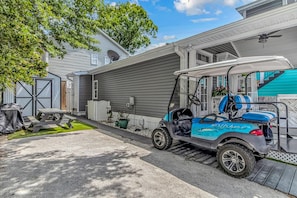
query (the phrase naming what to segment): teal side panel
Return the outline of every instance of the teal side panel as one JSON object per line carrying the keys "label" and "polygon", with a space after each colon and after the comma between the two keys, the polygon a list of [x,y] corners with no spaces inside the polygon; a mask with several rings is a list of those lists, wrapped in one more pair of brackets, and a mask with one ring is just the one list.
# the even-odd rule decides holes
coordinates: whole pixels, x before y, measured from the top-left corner
{"label": "teal side panel", "polygon": [[286,71],[281,75],[264,86],[258,90],[258,96],[277,96],[277,94],[297,94],[297,71],[296,69],[294,70],[288,70]]}
{"label": "teal side panel", "polygon": [[236,131],[238,133],[247,134],[251,131],[258,128],[257,124],[247,123],[234,122],[226,121],[216,122],[211,124],[207,123],[199,123],[198,119],[196,122],[193,118],[193,121],[191,131],[191,137],[202,138],[202,139],[211,140],[215,140],[223,134]]}

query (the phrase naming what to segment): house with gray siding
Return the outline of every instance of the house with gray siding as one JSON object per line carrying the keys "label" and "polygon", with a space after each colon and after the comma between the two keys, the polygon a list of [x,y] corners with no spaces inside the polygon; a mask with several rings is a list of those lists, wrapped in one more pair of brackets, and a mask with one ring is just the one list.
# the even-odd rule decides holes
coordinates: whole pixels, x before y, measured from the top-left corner
{"label": "house with gray siding", "polygon": [[[92,93],[92,80],[90,76],[86,71],[124,59],[129,57],[129,53],[121,46],[112,39],[106,34],[100,30],[98,34],[94,36],[99,42],[97,45],[101,50],[100,52],[96,52],[82,49],[73,49],[70,45],[66,45],[67,53],[63,59],[59,58],[50,58],[46,52],[44,59],[48,64],[48,76],[44,78],[33,77],[35,80],[35,85],[28,85],[21,82],[18,83],[14,90],[7,90],[1,95],[2,103],[19,103],[24,109],[24,115],[35,115],[37,110],[40,108],[52,108],[52,107],[64,109],[75,114],[79,114],[76,112],[85,112],[86,101],[90,99],[89,94]],[[81,93],[82,86],[84,90]]]}
{"label": "house with gray siding", "polygon": [[[173,71],[188,68],[207,63],[231,59],[238,57],[264,55],[278,55],[283,56],[289,59],[293,65],[297,66],[297,2],[288,0],[263,0],[250,3],[237,9],[242,15],[244,19],[181,40],[143,53],[108,65],[90,70],[88,73],[91,77],[93,83],[91,101],[105,100],[109,102],[111,110],[115,112],[122,111],[130,112],[130,125],[136,125],[145,122],[145,127],[154,128],[167,110],[168,103],[174,83]],[[217,86],[224,81],[224,75],[203,83],[199,89],[198,96],[204,98],[203,105],[193,111],[197,115],[204,115],[214,111],[214,103],[211,92]],[[179,91],[180,95],[175,95],[175,105],[182,107],[187,106],[187,92],[194,88],[195,82],[190,80],[179,83]],[[251,75],[249,88],[248,92],[254,99],[258,98],[257,82],[256,75]],[[237,92],[241,87],[242,80],[241,76],[237,76],[238,83],[232,86],[232,91]],[[276,37],[266,38],[260,41],[260,36],[269,34],[276,34],[282,36]],[[129,105],[130,96],[134,98],[134,105]],[[297,82],[291,82],[297,84]]]}
{"label": "house with gray siding", "polygon": [[102,50],[100,52],[96,52],[88,50],[82,49],[74,49],[70,46],[67,47],[67,53],[63,59],[57,58],[48,58],[48,71],[61,77],[62,84],[61,85],[61,108],[78,115],[80,114],[78,112],[85,112],[85,105],[80,105],[81,101],[85,101],[86,93],[80,94],[79,89],[81,86],[88,87],[87,89],[91,92],[91,86],[87,86],[85,83],[85,78],[90,78],[84,75],[84,72],[104,65],[107,65],[115,61],[121,60],[129,57],[129,53],[121,46],[111,38],[107,34],[100,30],[98,34],[94,36],[100,43],[96,45]]}

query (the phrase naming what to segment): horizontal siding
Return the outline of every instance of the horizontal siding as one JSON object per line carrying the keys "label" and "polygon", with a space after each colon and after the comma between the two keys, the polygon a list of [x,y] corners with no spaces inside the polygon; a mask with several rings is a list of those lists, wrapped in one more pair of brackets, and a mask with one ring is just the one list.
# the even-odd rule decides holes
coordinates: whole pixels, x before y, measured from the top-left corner
{"label": "horizontal siding", "polygon": [[[180,66],[180,59],[176,54],[173,54],[136,64],[126,67],[95,75],[95,79],[99,81],[99,100],[106,100],[111,101],[112,111],[124,111],[129,112],[125,105],[129,102],[129,96],[135,96],[135,109],[130,110],[130,113],[134,113],[138,115],[157,117],[161,117],[166,113],[168,104],[174,84],[175,77],[173,74],[174,71],[179,70]],[[178,97],[176,94],[174,100],[179,107]]]}
{"label": "horizontal siding", "polygon": [[49,71],[55,74],[60,76],[63,80],[67,80],[66,75],[72,72],[79,71],[85,71],[87,70],[97,68],[94,66],[90,66],[90,54],[89,54],[85,52],[69,52],[69,53],[65,55],[63,59],[55,58],[50,58],[49,63]]}
{"label": "horizontal siding", "polygon": [[[120,60],[128,57],[128,54],[104,36],[100,34],[99,34],[94,37],[101,43],[99,43],[95,45],[101,49],[101,51],[99,52],[94,52],[90,50],[80,49],[73,49],[70,45],[66,45],[67,50],[67,54],[65,55],[63,59],[59,58],[50,58],[49,61],[49,71],[63,78],[61,79],[63,80],[67,80],[66,78],[66,74],[79,71],[85,71],[95,69],[95,68],[100,66],[105,65],[105,57],[107,56],[107,52],[108,50],[112,50],[119,54],[120,58]],[[92,53],[97,53],[98,55],[98,65],[91,65],[91,61],[90,57]]]}
{"label": "horizontal siding", "polygon": [[275,0],[275,1],[264,4],[265,5],[258,6],[255,8],[248,10],[247,11],[246,17],[250,17],[255,15],[263,13],[271,10],[282,6],[282,0]]}
{"label": "horizontal siding", "polygon": [[80,91],[79,92],[79,111],[84,111],[86,110],[85,107],[87,105],[87,101],[92,99],[92,79],[90,75],[85,75],[87,76],[80,76],[79,87]]}
{"label": "horizontal siding", "polygon": [[297,94],[297,70],[287,70],[287,71],[266,85],[260,89],[259,88],[258,95],[261,96],[277,96],[277,94]]}

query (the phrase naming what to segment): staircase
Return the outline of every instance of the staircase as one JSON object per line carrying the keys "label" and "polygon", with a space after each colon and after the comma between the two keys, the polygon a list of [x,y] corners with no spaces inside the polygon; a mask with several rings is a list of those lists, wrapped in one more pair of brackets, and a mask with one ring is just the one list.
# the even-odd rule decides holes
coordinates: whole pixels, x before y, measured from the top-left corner
{"label": "staircase", "polygon": [[284,73],[284,71],[275,71],[273,72],[265,72],[264,75],[264,82],[259,84],[258,89],[262,88],[263,87],[270,82]]}

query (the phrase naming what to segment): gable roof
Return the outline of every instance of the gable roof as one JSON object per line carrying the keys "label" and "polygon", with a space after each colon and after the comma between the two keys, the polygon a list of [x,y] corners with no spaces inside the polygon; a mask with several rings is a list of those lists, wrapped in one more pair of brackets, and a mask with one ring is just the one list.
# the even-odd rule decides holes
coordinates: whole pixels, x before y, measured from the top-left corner
{"label": "gable roof", "polygon": [[101,34],[106,38],[112,43],[118,47],[119,48],[125,53],[129,56],[130,56],[130,53],[118,43],[109,36],[102,30],[101,29],[99,30],[100,34]]}

